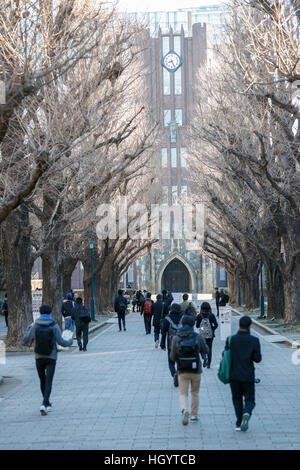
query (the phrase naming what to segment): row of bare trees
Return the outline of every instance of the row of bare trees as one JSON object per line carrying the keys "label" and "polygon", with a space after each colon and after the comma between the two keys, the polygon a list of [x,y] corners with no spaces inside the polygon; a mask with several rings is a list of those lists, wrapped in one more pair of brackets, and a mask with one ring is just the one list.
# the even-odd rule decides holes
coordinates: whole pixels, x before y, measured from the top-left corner
{"label": "row of bare trees", "polygon": [[300,97],[299,28],[300,12],[298,2],[291,0],[282,3],[275,0],[236,0],[232,7],[222,46],[215,53],[213,61],[199,75],[199,97],[191,133],[190,151],[192,155],[194,179],[199,189],[199,197],[207,206],[207,224],[205,236],[204,251],[227,271],[232,298],[237,299],[237,275],[241,279],[242,301],[249,309],[259,307],[259,269],[261,260],[265,268],[268,296],[268,312],[287,321],[300,321],[300,151]]}
{"label": "row of bare trees", "polygon": [[0,106],[1,159],[0,164],[0,213],[2,249],[5,267],[9,309],[8,347],[20,343],[25,327],[32,321],[31,274],[33,263],[38,257],[42,257],[43,287],[43,302],[52,305],[54,318],[60,323],[60,312],[63,295],[70,286],[71,274],[78,260],[83,262],[86,302],[90,297],[91,271],[89,251],[89,239],[96,239],[94,273],[97,311],[111,306],[113,297],[120,276],[127,271],[129,265],[149,248],[151,241],[129,240],[96,240],[97,207],[104,203],[113,204],[121,195],[129,197],[133,201],[143,200],[151,186],[148,176],[151,172],[151,155],[156,129],[146,105],[141,42],[144,33],[140,27],[118,17],[113,7],[105,2],[78,0],[51,1],[47,0],[5,0],[0,7],[0,37],[1,45],[0,78],[6,85],[6,103]]}

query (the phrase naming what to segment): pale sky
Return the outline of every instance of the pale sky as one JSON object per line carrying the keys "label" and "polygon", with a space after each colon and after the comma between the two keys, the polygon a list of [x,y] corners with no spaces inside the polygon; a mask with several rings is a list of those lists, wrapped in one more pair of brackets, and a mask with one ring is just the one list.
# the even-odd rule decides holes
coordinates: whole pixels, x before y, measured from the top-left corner
{"label": "pale sky", "polygon": [[119,8],[123,11],[174,11],[180,8],[188,8],[207,5],[213,5],[221,3],[221,0],[158,0],[119,0]]}

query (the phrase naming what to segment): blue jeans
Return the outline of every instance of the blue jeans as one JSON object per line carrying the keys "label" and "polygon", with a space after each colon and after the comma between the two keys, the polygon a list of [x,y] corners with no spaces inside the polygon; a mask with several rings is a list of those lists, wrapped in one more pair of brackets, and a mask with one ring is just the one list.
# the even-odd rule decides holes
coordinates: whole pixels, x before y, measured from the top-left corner
{"label": "blue jeans", "polygon": [[65,320],[65,329],[69,330],[73,332],[74,332],[74,320],[73,322],[72,317],[66,317]]}

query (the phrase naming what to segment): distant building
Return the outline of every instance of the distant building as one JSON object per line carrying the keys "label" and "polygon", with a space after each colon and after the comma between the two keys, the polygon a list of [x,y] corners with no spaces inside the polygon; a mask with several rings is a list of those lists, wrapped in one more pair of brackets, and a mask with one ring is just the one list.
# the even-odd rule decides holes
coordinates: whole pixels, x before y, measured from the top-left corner
{"label": "distant building", "polygon": [[[188,142],[188,127],[192,116],[196,79],[196,75],[200,67],[206,64],[212,52],[213,43],[220,41],[226,8],[222,5],[179,10],[175,12],[136,13],[131,16],[144,21],[150,26],[145,38],[145,64],[150,70],[148,77],[148,98],[152,107],[154,120],[160,122],[161,134],[160,150],[155,156],[155,165],[159,170],[161,186],[164,194],[164,201],[171,205],[179,201],[187,200],[192,193],[192,188],[189,175],[187,150]],[[171,236],[170,240],[161,240],[158,248],[152,248],[150,254],[137,261],[131,271],[134,275],[133,287],[158,292],[165,288],[175,292],[186,292],[211,293],[215,286],[223,287],[227,285],[226,273],[209,259],[200,255],[199,249],[194,250],[184,241]],[[171,234],[175,228],[171,218]]]}

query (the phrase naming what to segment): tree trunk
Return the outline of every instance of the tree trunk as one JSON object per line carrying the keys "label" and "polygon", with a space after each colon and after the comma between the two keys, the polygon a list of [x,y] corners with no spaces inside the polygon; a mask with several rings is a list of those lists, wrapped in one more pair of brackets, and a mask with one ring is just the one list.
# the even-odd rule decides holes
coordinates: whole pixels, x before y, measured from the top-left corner
{"label": "tree trunk", "polygon": [[255,309],[259,307],[260,305],[259,281],[259,276],[256,271],[255,273],[247,274],[244,278],[244,283],[243,281],[244,286],[243,293],[243,305],[244,303],[246,309]]}
{"label": "tree trunk", "polygon": [[231,273],[227,272],[228,287],[229,291],[230,300],[230,304],[235,306],[238,304],[237,293],[237,279]]}
{"label": "tree trunk", "polygon": [[63,275],[63,292],[65,296],[68,292],[70,292],[72,284],[72,276],[73,272],[76,267],[78,260],[68,256],[66,258],[65,256]]}
{"label": "tree trunk", "polygon": [[63,251],[61,246],[61,241],[52,238],[47,244],[47,246],[42,255],[43,290],[43,303],[52,306],[52,315],[56,322],[61,326],[62,324],[62,319],[61,310],[63,298],[63,274],[64,262]]}
{"label": "tree trunk", "polygon": [[102,311],[114,311],[114,304],[113,300],[115,292],[114,287],[116,283],[115,277],[116,273],[114,273],[113,261],[113,257],[107,256],[103,264],[101,271],[101,280],[100,293],[101,307]]}
{"label": "tree trunk", "polygon": [[279,319],[284,317],[284,313],[285,309],[284,304],[284,292],[283,279],[280,271],[273,261],[269,261],[265,266],[266,283],[267,293],[267,302],[268,306],[267,309],[268,317],[274,317]]}
{"label": "tree trunk", "polygon": [[27,208],[21,207],[10,214],[7,218],[4,224],[3,229],[4,257],[5,261],[8,301],[8,323],[7,346],[19,346],[23,345],[23,337],[26,327],[33,321],[32,310],[31,283],[31,272],[32,268],[30,235],[29,224],[29,218]]}
{"label": "tree trunk", "polygon": [[284,280],[284,297],[285,313],[284,317],[286,322],[291,322],[300,321],[300,298],[299,294],[300,290],[300,263],[296,261],[294,268],[291,273],[286,273],[283,278]]}

